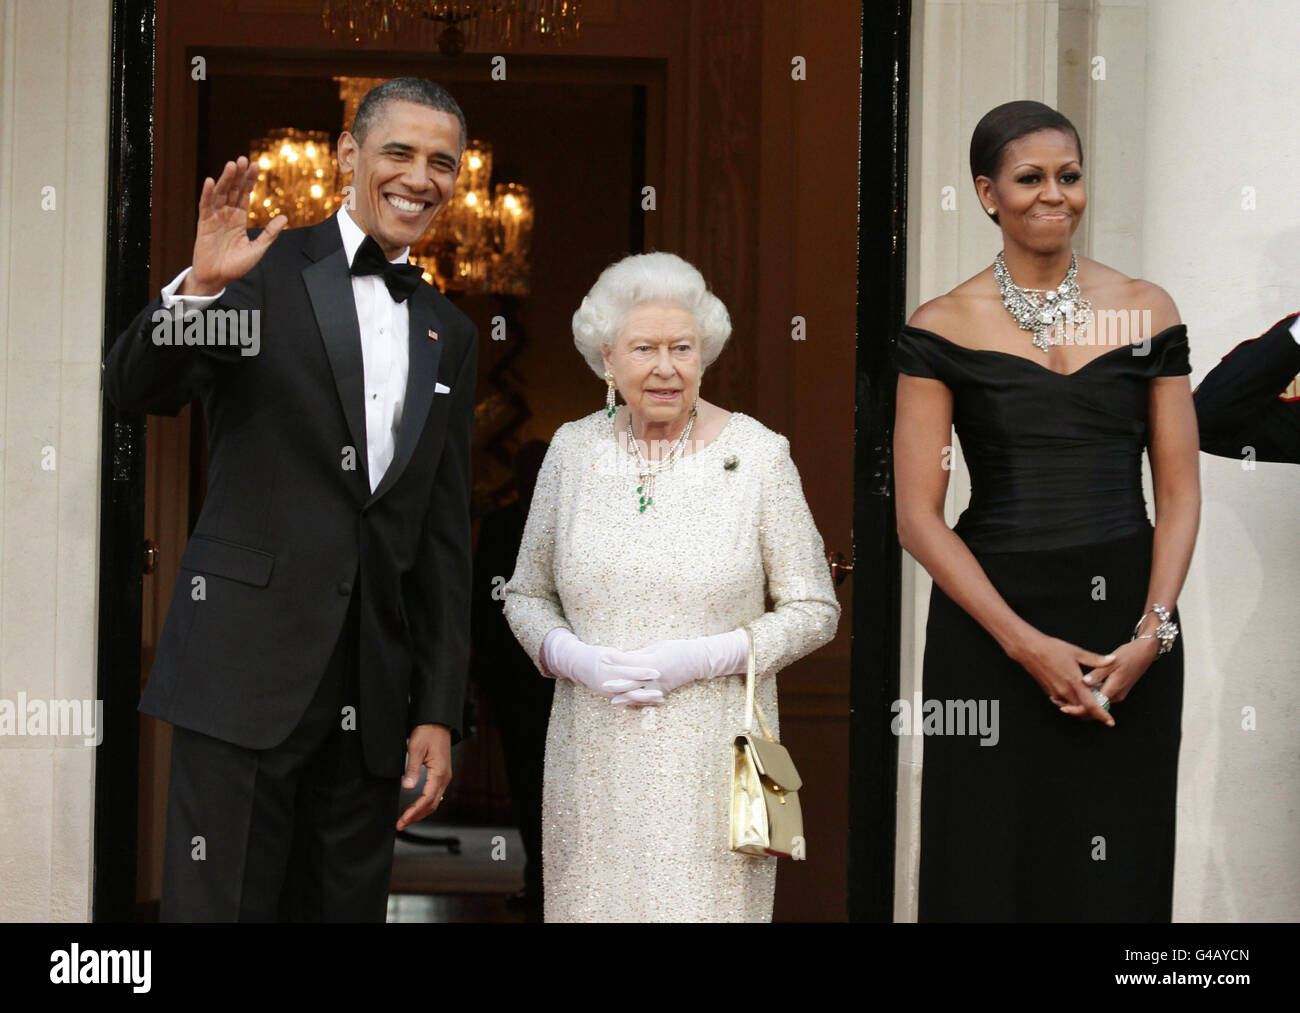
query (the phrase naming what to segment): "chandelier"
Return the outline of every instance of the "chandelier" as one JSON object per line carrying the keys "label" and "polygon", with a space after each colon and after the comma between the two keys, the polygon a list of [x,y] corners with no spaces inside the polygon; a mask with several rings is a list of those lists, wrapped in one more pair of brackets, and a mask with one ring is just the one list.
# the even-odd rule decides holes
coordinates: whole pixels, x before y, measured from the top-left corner
{"label": "chandelier", "polygon": [[282,128],[254,143],[250,157],[259,169],[249,205],[249,227],[264,227],[280,214],[287,216],[287,227],[301,227],[321,221],[337,207],[341,199],[337,191],[338,161],[331,153],[329,135],[322,131],[303,131],[292,128]]}
{"label": "chandelier", "polygon": [[427,278],[444,291],[524,296],[529,294],[529,249],[534,218],[532,197],[526,185],[506,182],[491,186],[492,164],[492,145],[471,140],[465,149],[451,202],[423,239],[412,247],[410,260],[425,270]]}
{"label": "chandelier", "polygon": [[447,55],[463,52],[467,45],[472,48],[512,47],[526,40],[562,44],[577,40],[580,29],[580,0],[322,0],[322,24],[332,35],[360,43],[364,39],[374,40],[397,29],[427,21],[443,26],[437,41],[440,51]]}

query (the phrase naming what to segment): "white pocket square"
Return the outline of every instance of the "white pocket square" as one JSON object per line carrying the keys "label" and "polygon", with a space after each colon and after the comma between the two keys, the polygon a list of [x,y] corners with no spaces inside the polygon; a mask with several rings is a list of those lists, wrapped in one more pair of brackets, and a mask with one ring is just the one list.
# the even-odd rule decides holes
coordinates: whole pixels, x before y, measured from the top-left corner
{"label": "white pocket square", "polygon": [[450,388],[442,383],[435,381],[435,393],[450,393]]}

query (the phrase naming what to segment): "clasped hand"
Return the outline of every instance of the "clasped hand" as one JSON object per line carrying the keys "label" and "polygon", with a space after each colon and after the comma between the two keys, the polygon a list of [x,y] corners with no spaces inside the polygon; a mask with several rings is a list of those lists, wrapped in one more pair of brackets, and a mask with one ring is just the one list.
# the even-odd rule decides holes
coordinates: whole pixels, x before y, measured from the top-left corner
{"label": "clasped hand", "polygon": [[[1159,641],[1143,639],[1125,643],[1104,657],[1057,638],[1041,636],[1016,659],[1040,685],[1051,701],[1065,714],[1114,726],[1115,720],[1099,703],[1092,690],[1097,689],[1112,703],[1122,702],[1158,655]],[[1085,673],[1080,666],[1088,666],[1091,670]]]}
{"label": "clasped hand", "polygon": [[747,663],[748,635],[742,630],[696,638],[662,641],[634,651],[624,651],[610,647],[586,644],[566,629],[558,628],[548,634],[543,645],[543,660],[547,668],[608,698],[613,706],[659,706],[667,694],[692,681],[743,672]]}

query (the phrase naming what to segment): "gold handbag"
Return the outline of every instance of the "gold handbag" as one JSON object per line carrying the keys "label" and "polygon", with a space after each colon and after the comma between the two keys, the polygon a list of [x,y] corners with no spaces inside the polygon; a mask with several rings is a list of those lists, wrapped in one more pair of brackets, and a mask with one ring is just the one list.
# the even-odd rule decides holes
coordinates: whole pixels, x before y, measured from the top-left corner
{"label": "gold handbag", "polygon": [[[787,750],[773,737],[755,698],[755,657],[752,633],[745,627],[749,642],[744,730],[734,737],[731,795],[729,846],[731,850],[754,857],[805,855],[801,809],[798,797],[801,780]],[[766,740],[752,732],[755,711]]]}

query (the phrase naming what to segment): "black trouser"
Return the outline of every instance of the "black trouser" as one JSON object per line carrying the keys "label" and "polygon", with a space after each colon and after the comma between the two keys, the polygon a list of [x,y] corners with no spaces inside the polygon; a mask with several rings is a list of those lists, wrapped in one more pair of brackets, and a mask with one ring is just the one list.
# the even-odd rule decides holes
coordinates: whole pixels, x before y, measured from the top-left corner
{"label": "black trouser", "polygon": [[528,673],[538,685],[509,699],[503,694],[494,703],[505,760],[514,813],[525,851],[525,887],[535,919],[541,921],[543,888],[542,847],[542,805],[544,760],[553,682],[538,676],[535,669]]}
{"label": "black trouser", "polygon": [[492,714],[500,736],[515,822],[520,832],[525,855],[525,888],[529,903],[529,920],[541,921],[543,889],[542,840],[542,806],[544,759],[554,682],[539,676],[530,659],[520,649],[482,666],[477,675],[480,687],[492,703]]}
{"label": "black trouser", "polygon": [[266,750],[250,750],[181,727],[174,728],[165,847],[161,915],[162,921],[381,921],[385,920],[401,780],[371,775],[365,766],[360,734],[357,599],[354,595],[344,627],[316,693],[295,730],[281,744]]}

